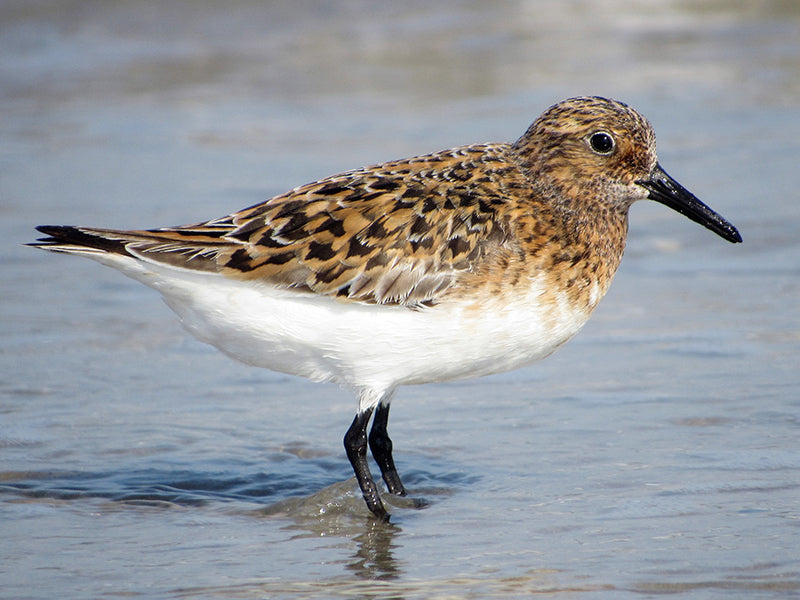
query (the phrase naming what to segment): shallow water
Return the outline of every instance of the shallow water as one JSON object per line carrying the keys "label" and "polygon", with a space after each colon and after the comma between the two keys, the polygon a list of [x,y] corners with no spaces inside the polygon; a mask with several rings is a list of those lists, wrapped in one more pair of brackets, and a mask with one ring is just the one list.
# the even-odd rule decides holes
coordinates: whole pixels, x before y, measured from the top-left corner
{"label": "shallow water", "polygon": [[[634,3],[448,2],[375,5],[365,2],[312,3],[110,2],[5,2],[0,9],[0,223],[4,255],[0,301],[0,587],[7,598],[167,597],[172,598],[514,598],[537,594],[587,598],[648,598],[676,592],[698,598],[783,598],[800,596],[800,452],[798,446],[800,395],[800,216],[796,178],[800,141],[800,7],[791,2]],[[392,525],[373,524],[359,498],[340,442],[357,405],[346,391],[236,364],[187,336],[153,292],[89,261],[23,248],[38,223],[69,223],[131,228],[186,223],[221,215],[335,171],[465,143],[515,139],[548,104],[577,93],[599,93],[628,101],[648,116],[658,131],[661,162],[667,170],[739,227],[746,243],[734,247],[659,205],[634,206],[627,254],[610,292],[583,332],[555,355],[534,367],[481,380],[401,389],[393,406],[391,428],[399,471],[423,509],[391,498]]]}

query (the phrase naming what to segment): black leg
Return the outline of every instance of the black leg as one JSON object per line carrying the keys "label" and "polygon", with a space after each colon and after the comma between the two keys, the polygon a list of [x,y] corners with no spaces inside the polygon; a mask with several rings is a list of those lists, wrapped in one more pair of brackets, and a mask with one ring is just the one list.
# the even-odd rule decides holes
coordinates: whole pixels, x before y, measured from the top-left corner
{"label": "black leg", "polygon": [[379,519],[388,522],[389,516],[378,495],[376,486],[369,469],[367,461],[367,425],[374,409],[369,409],[357,414],[344,438],[344,444],[346,453],[354,471],[365,501],[370,511]]}
{"label": "black leg", "polygon": [[387,433],[387,426],[390,404],[380,403],[377,408],[372,428],[369,437],[369,446],[373,456],[380,468],[383,479],[390,493],[402,496],[406,496],[406,491],[401,481],[392,457],[392,442]]}

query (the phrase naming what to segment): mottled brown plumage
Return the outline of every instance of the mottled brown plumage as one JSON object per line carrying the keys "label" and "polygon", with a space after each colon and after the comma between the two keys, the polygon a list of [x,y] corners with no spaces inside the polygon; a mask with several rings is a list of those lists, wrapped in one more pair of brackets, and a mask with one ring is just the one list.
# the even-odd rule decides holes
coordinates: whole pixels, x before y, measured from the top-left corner
{"label": "mottled brown plumage", "polygon": [[[605,197],[609,176],[630,182],[649,173],[655,163],[654,137],[648,123],[635,112],[615,103],[604,114],[586,100],[578,99],[549,110],[514,144],[473,145],[351,171],[311,183],[223,218],[188,226],[142,231],[120,231],[80,228],[85,233],[123,242],[118,250],[190,269],[220,272],[225,275],[355,301],[416,307],[435,304],[448,296],[484,286],[493,292],[532,271],[547,272],[557,265],[565,271],[555,281],[579,301],[588,302],[589,282],[598,281],[604,290],[617,267],[625,242],[627,205]],[[588,152],[582,138],[599,126],[616,135],[620,151],[612,161]],[[589,191],[593,202],[585,202]]]}

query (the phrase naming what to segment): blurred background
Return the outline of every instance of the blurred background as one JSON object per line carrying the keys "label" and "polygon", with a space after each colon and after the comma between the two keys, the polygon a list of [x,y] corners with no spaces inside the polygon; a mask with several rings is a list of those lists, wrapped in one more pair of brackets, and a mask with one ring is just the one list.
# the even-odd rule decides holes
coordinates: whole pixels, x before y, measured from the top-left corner
{"label": "blurred background", "polygon": [[[516,597],[545,592],[612,598],[682,592],[700,598],[783,598],[800,593],[798,409],[800,405],[800,214],[796,175],[800,145],[800,4],[792,0],[478,1],[165,2],[4,0],[0,5],[0,432],[0,584],[9,598],[60,598],[135,595],[142,597]],[[469,143],[515,140],[545,108],[564,98],[587,93],[625,100],[648,117],[658,133],[660,161],[666,170],[740,229],[745,243],[733,246],[660,205],[641,203],[632,209],[628,250],[610,292],[584,331],[557,354],[528,369],[474,381],[402,389],[393,405],[392,434],[398,466],[413,494],[431,502],[426,510],[394,505],[392,527],[374,526],[356,492],[340,441],[357,407],[349,392],[239,365],[188,337],[154,292],[90,261],[50,255],[26,247],[39,224],[77,224],[125,228],[178,225],[221,216],[334,172]]]}

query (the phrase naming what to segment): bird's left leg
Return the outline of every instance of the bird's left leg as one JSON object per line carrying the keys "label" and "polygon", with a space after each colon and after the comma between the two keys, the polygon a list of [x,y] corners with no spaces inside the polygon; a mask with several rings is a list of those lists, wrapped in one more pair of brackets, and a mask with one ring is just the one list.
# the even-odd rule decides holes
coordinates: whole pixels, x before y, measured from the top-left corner
{"label": "bird's left leg", "polygon": [[373,456],[381,471],[383,479],[390,493],[402,496],[407,494],[395,466],[392,455],[392,442],[388,435],[387,426],[390,405],[389,398],[385,398],[376,406],[373,424],[369,436],[369,446]]}

